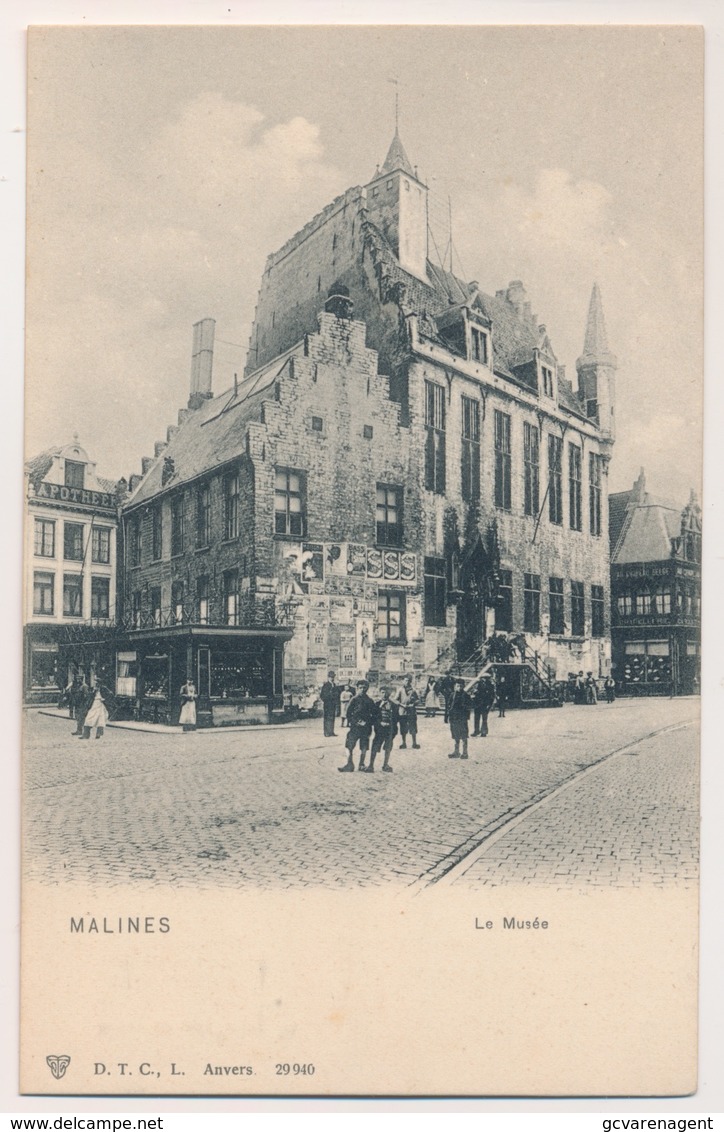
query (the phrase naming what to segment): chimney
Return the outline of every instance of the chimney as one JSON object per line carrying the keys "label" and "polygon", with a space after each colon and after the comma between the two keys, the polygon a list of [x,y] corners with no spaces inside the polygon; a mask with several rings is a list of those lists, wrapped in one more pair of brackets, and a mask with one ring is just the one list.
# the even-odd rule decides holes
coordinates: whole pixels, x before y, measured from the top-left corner
{"label": "chimney", "polygon": [[[530,317],[530,306],[527,303],[527,293],[521,280],[514,280],[509,283],[506,294],[507,301],[513,305],[519,318]],[[526,305],[528,305],[528,310],[526,310]]]}
{"label": "chimney", "polygon": [[143,457],[141,461],[141,466],[142,470],[141,475],[145,476],[152,465],[154,461],[154,459],[150,457]]}
{"label": "chimney", "polygon": [[166,438],[166,443],[169,444],[173,437],[178,431],[178,426],[169,425],[167,429]]}
{"label": "chimney", "polygon": [[157,459],[160,456],[167,446],[167,443],[162,441],[157,441],[154,445],[154,455]]}
{"label": "chimney", "polygon": [[211,390],[215,325],[215,319],[205,318],[194,324],[193,329],[192,363],[191,372],[190,395],[187,407],[191,410],[199,408],[205,400],[210,399],[213,395]]}
{"label": "chimney", "polygon": [[131,475],[129,481],[129,491],[133,493],[140,483],[143,476],[135,473]]}

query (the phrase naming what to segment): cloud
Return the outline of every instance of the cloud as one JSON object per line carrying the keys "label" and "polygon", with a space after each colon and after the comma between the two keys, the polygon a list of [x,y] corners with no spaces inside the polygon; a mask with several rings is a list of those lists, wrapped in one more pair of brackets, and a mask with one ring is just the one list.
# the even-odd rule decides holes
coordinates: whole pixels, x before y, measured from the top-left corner
{"label": "cloud", "polygon": [[[342,174],[325,160],[318,126],[302,117],[269,124],[257,108],[207,91],[189,101],[157,135],[127,137],[105,153],[98,144],[73,142],[50,148],[48,162],[35,174],[33,205],[35,233],[30,242],[29,309],[32,347],[28,365],[28,444],[31,452],[63,440],[77,425],[104,475],[127,474],[165,429],[187,397],[192,322],[207,315],[217,318],[220,335],[244,346],[247,341],[265,258],[345,186]],[[219,360],[221,386],[244,367],[245,350],[228,348],[228,365]],[[118,430],[117,406],[123,405],[124,429]],[[98,397],[114,410],[108,416],[98,408]]]}

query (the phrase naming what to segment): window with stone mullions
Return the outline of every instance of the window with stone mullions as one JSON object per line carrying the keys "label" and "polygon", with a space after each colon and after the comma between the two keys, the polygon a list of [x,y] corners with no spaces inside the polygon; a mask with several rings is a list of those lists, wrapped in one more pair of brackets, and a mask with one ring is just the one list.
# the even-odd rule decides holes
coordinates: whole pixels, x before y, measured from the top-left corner
{"label": "window with stone mullions", "polygon": [[154,560],[161,560],[163,553],[163,533],[162,504],[158,504],[152,509],[151,516],[151,530],[152,556]]}
{"label": "window with stone mullions", "polygon": [[228,540],[238,537],[239,531],[239,478],[238,473],[232,473],[224,477],[223,485],[224,489],[224,538]]}
{"label": "window with stone mullions", "polygon": [[595,536],[600,536],[602,532],[602,457],[597,454],[589,454],[589,511],[590,533]]}
{"label": "window with stone mullions", "polygon": [[239,622],[239,585],[238,570],[232,570],[224,572],[223,579],[224,623],[230,626],[237,626]]}
{"label": "window with stone mullions", "polygon": [[565,631],[564,608],[564,584],[561,578],[549,577],[549,604],[550,634],[562,635]]}
{"label": "window with stone mullions", "polygon": [[581,479],[582,473],[581,449],[578,445],[570,443],[568,447],[569,459],[569,520],[571,530],[582,531],[582,483]]}
{"label": "window with stone mullions", "polygon": [[465,502],[472,502],[480,499],[480,467],[481,463],[480,448],[480,423],[479,402],[463,395],[462,400],[461,470],[462,497]]}
{"label": "window with stone mullions", "polygon": [[445,389],[436,383],[425,381],[425,413],[426,435],[425,460],[425,488],[440,495],[445,492]]}
{"label": "window with stone mullions", "polygon": [[524,631],[535,634],[540,633],[540,576],[526,573],[524,577]]}
{"label": "window with stone mullions", "polygon": [[200,575],[197,580],[196,593],[197,599],[198,619],[200,624],[209,624],[209,580],[208,575]]}
{"label": "window with stone mullions", "polygon": [[176,624],[182,624],[184,620],[184,584],[183,580],[177,580],[172,583],[171,594],[171,603],[173,619]]}
{"label": "window with stone mullions", "polygon": [[539,429],[527,422],[524,425],[524,509],[526,515],[537,516],[540,504],[539,495],[540,473]]}
{"label": "window with stone mullions", "polygon": [[196,500],[196,542],[197,548],[201,548],[209,546],[210,542],[210,489],[208,484],[203,484],[198,489]]}
{"label": "window with stone mullions", "polygon": [[563,443],[561,438],[553,435],[548,436],[548,468],[549,518],[551,523],[562,526],[563,520],[562,493],[562,451]]}
{"label": "window with stone mullions", "polygon": [[512,570],[500,570],[495,612],[495,625],[496,631],[513,631],[513,597]]}
{"label": "window with stone mullions", "polygon": [[376,487],[376,539],[378,545],[387,546],[401,546],[403,541],[402,510],[402,501],[403,491],[402,487],[378,483]]}
{"label": "window with stone mullions", "polygon": [[141,565],[142,544],[140,518],[137,514],[128,521],[129,545],[129,551],[130,565],[133,567]]}
{"label": "window with stone mullions", "polygon": [[302,473],[289,469],[277,468],[275,472],[275,498],[274,506],[275,514],[275,532],[280,535],[301,536],[305,535],[304,477]]}
{"label": "window with stone mullions", "polygon": [[405,594],[400,592],[380,590],[378,596],[378,608],[376,628],[377,639],[382,642],[395,643],[405,643]]}
{"label": "window with stone mullions", "polygon": [[488,342],[486,332],[475,327],[471,327],[471,350],[472,360],[482,364],[487,365],[488,359]]}
{"label": "window with stone mullions", "polygon": [[42,557],[49,557],[51,558],[55,556],[55,522],[51,520],[36,519],[34,526],[34,555]]}
{"label": "window with stone mullions", "polygon": [[585,633],[585,606],[584,583],[577,581],[571,581],[571,627],[572,635],[576,637],[583,637]]}
{"label": "window with stone mullions", "polygon": [[447,587],[446,572],[446,563],[444,558],[424,557],[424,607],[425,625],[429,627],[446,627],[446,591]]}
{"label": "window with stone mullions", "polygon": [[592,628],[591,632],[593,637],[603,637],[605,630],[605,613],[604,590],[603,585],[591,585],[591,616]]}
{"label": "window with stone mullions", "polygon": [[171,501],[171,555],[176,556],[182,554],[184,549],[184,500],[183,496],[178,496]]}
{"label": "window with stone mullions", "polygon": [[498,410],[494,411],[495,476],[494,495],[496,507],[505,510],[511,510],[511,419],[509,415]]}

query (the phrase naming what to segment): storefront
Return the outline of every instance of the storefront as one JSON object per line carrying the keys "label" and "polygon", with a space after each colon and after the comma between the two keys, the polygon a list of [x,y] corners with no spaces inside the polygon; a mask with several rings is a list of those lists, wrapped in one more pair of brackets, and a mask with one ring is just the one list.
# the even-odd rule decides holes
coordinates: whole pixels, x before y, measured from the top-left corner
{"label": "storefront", "polygon": [[116,656],[116,693],[119,709],[129,717],[156,723],[178,725],[181,702],[181,688],[189,677],[194,681],[197,691],[197,722],[200,727],[267,723],[283,708],[284,644],[292,635],[291,628],[263,629],[215,628],[178,626],[170,629],[131,632]]}

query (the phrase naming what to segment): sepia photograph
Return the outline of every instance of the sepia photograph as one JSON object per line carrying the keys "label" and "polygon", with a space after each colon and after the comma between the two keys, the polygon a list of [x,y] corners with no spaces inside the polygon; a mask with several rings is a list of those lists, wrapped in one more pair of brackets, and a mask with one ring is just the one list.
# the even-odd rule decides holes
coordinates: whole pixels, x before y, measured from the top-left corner
{"label": "sepia photograph", "polygon": [[31,26],[28,35],[28,186],[23,614],[22,1085],[31,1093],[246,1095],[676,1095],[696,1090],[703,386],[703,31],[698,26]]}

